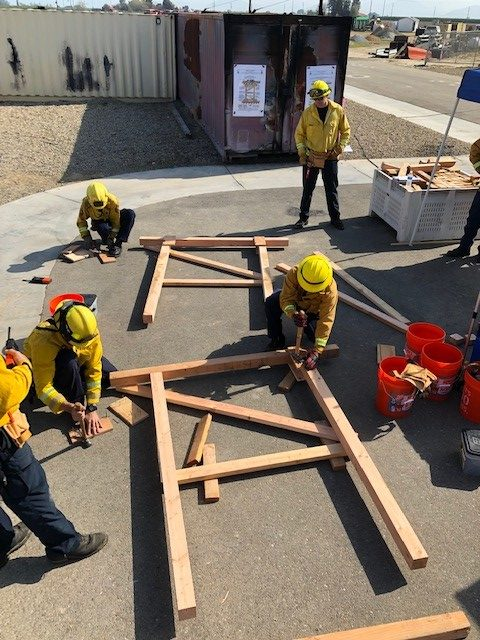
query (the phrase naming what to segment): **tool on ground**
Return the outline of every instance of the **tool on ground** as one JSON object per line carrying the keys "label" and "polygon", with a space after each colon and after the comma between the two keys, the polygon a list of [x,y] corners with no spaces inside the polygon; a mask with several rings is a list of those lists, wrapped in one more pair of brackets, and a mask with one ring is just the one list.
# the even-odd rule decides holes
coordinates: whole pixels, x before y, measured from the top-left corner
{"label": "tool on ground", "polygon": [[[17,350],[19,349],[18,345],[15,340],[11,336],[11,327],[8,327],[7,338],[5,346],[5,349],[13,349]],[[11,368],[15,364],[14,360],[12,356],[6,353],[5,360],[7,368]]]}
{"label": "tool on ground", "polygon": [[81,443],[84,448],[88,448],[92,446],[92,442],[91,441],[88,437],[86,432],[85,421],[83,417],[80,421],[80,427],[82,435],[82,443]]}
{"label": "tool on ground", "polygon": [[29,280],[27,279],[23,279],[23,281],[31,283],[40,284],[49,284],[52,282],[52,278],[47,276],[44,277],[36,276]]}
{"label": "tool on ground", "polygon": [[472,334],[475,322],[477,318],[478,311],[480,306],[480,292],[479,292],[472,314],[472,315],[466,336],[464,349],[463,352],[463,358],[461,368],[461,372],[465,363],[467,351],[469,347],[470,343],[470,338]]}

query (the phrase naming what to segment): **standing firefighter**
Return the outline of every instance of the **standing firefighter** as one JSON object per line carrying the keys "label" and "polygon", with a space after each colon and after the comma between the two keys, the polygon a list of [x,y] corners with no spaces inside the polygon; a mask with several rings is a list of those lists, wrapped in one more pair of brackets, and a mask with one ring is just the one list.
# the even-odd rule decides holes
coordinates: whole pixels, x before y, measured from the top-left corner
{"label": "standing firefighter", "polygon": [[335,317],[338,298],[337,288],[331,264],[323,254],[313,254],[306,257],[297,265],[290,269],[286,275],[282,289],[274,292],[265,301],[268,335],[270,339],[268,350],[282,349],[285,345],[285,337],[282,331],[282,313],[293,320],[296,326],[305,328],[306,335],[314,344],[313,348],[309,351],[305,360],[305,368],[310,369],[316,368],[318,360],[326,345],[332,329]]}
{"label": "standing firefighter", "polygon": [[303,228],[308,224],[309,214],[312,197],[320,170],[322,174],[328,211],[332,225],[339,230],[344,229],[344,225],[340,218],[340,214],[337,191],[338,185],[338,158],[350,140],[350,126],[343,109],[340,105],[328,99],[331,90],[327,83],[321,80],[315,80],[308,94],[314,99],[314,103],[303,111],[295,132],[295,139],[300,163],[303,167],[303,192],[300,207],[300,217],[294,227]]}
{"label": "standing firefighter", "polygon": [[[93,242],[91,231],[95,231],[100,235],[102,243],[107,245],[109,255],[116,257],[120,256],[123,242],[127,242],[135,220],[135,212],[130,209],[119,209],[119,201],[116,196],[110,194],[102,183],[95,182],[88,185],[86,197],[83,198],[77,220],[77,227],[87,249],[92,248]],[[87,222],[90,217],[92,221],[90,229]]]}
{"label": "standing firefighter", "polygon": [[[480,190],[476,193],[470,208],[466,224],[464,228],[464,234],[460,241],[460,246],[447,252],[446,255],[450,257],[465,257],[470,255],[470,251],[476,236],[480,228]],[[470,152],[470,161],[477,173],[480,173],[480,139],[479,139],[471,145]],[[480,245],[475,262],[480,263]]]}
{"label": "standing firefighter", "polygon": [[19,411],[19,406],[28,393],[32,380],[32,368],[29,359],[17,350],[10,349],[6,352],[13,361],[13,367],[7,368],[4,358],[0,356],[0,493],[4,503],[23,521],[14,526],[6,512],[0,508],[0,568],[6,564],[10,555],[24,545],[32,531],[45,546],[47,558],[56,565],[81,560],[97,552],[104,547],[108,539],[105,533],[96,533],[85,535],[79,534],[72,523],[57,508],[52,500],[44,470],[34,456],[30,447],[26,442],[32,436],[26,416]]}

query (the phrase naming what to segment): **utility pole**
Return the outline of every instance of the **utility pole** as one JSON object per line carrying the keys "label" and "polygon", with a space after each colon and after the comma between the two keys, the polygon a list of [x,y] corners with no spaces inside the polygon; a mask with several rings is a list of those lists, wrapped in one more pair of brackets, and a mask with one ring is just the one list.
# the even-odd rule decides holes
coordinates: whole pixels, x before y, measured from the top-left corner
{"label": "utility pole", "polygon": [[252,0],[249,0],[248,5],[248,13],[252,13]]}
{"label": "utility pole", "polygon": [[323,0],[319,0],[318,11],[318,15],[322,16],[324,15],[323,8]]}

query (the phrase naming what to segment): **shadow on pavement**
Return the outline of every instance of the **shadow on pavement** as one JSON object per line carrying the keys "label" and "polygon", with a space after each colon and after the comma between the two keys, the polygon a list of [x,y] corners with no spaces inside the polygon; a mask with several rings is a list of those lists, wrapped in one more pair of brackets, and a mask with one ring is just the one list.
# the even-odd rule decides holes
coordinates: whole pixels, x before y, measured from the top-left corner
{"label": "shadow on pavement", "polygon": [[56,245],[45,249],[30,253],[24,256],[24,262],[20,264],[16,264],[10,265],[7,271],[11,273],[24,273],[35,270],[46,265],[44,264],[57,259],[61,251],[64,250],[66,245]]}
{"label": "shadow on pavement", "polygon": [[456,596],[462,607],[467,613],[471,623],[473,622],[480,626],[480,580],[478,580],[470,585],[470,586],[456,593]]}
{"label": "shadow on pavement", "polygon": [[0,589],[16,584],[36,584],[42,580],[46,573],[54,569],[51,563],[43,556],[41,557],[23,557],[11,558],[6,565],[2,569],[0,573]]}

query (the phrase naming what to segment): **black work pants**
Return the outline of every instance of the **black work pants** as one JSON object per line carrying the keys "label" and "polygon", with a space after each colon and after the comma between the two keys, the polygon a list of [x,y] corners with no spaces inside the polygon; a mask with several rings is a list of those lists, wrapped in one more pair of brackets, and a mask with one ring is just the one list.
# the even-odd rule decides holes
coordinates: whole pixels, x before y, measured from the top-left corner
{"label": "black work pants", "polygon": [[471,206],[469,212],[466,224],[464,228],[464,234],[460,242],[460,247],[462,250],[469,251],[480,228],[480,191],[477,191]]}
{"label": "black work pants", "polygon": [[[1,437],[2,445],[0,452],[0,474],[3,479],[0,490],[1,495],[5,503],[39,539],[48,550],[64,554],[71,552],[77,547],[80,541],[79,535],[74,526],[55,505],[51,497],[45,473],[28,444],[19,449],[10,440],[6,434],[2,433]],[[0,556],[5,556],[11,546],[14,536],[14,529],[10,518],[6,512],[0,508]]]}
{"label": "black work pants", "polygon": [[303,192],[300,207],[300,217],[304,220],[308,220],[312,197],[316,184],[319,173],[321,171],[323,180],[328,211],[331,220],[340,220],[340,213],[338,199],[338,160],[326,160],[323,169],[303,165]]}
{"label": "black work pants", "polygon": [[[267,324],[267,334],[270,339],[280,338],[283,334],[282,325],[282,316],[283,312],[280,305],[280,300],[281,290],[277,290],[265,299],[265,309]],[[307,313],[307,326],[305,329],[305,333],[310,340],[314,342],[315,333],[318,316],[317,314]]]}
{"label": "black work pants", "polygon": [[[77,357],[74,351],[69,349],[61,349],[55,359],[55,374],[53,382],[53,387],[67,399],[71,403],[79,402],[83,404],[86,393],[83,369],[80,365]],[[106,389],[110,385],[109,374],[117,369],[104,357],[102,357],[102,388]]]}
{"label": "black work pants", "polygon": [[[135,212],[130,209],[120,209],[120,226],[116,241],[119,242],[127,242],[135,221]],[[97,232],[100,236],[103,244],[107,244],[109,235],[110,235],[112,228],[111,224],[106,221],[93,221],[91,227],[92,230]]]}

